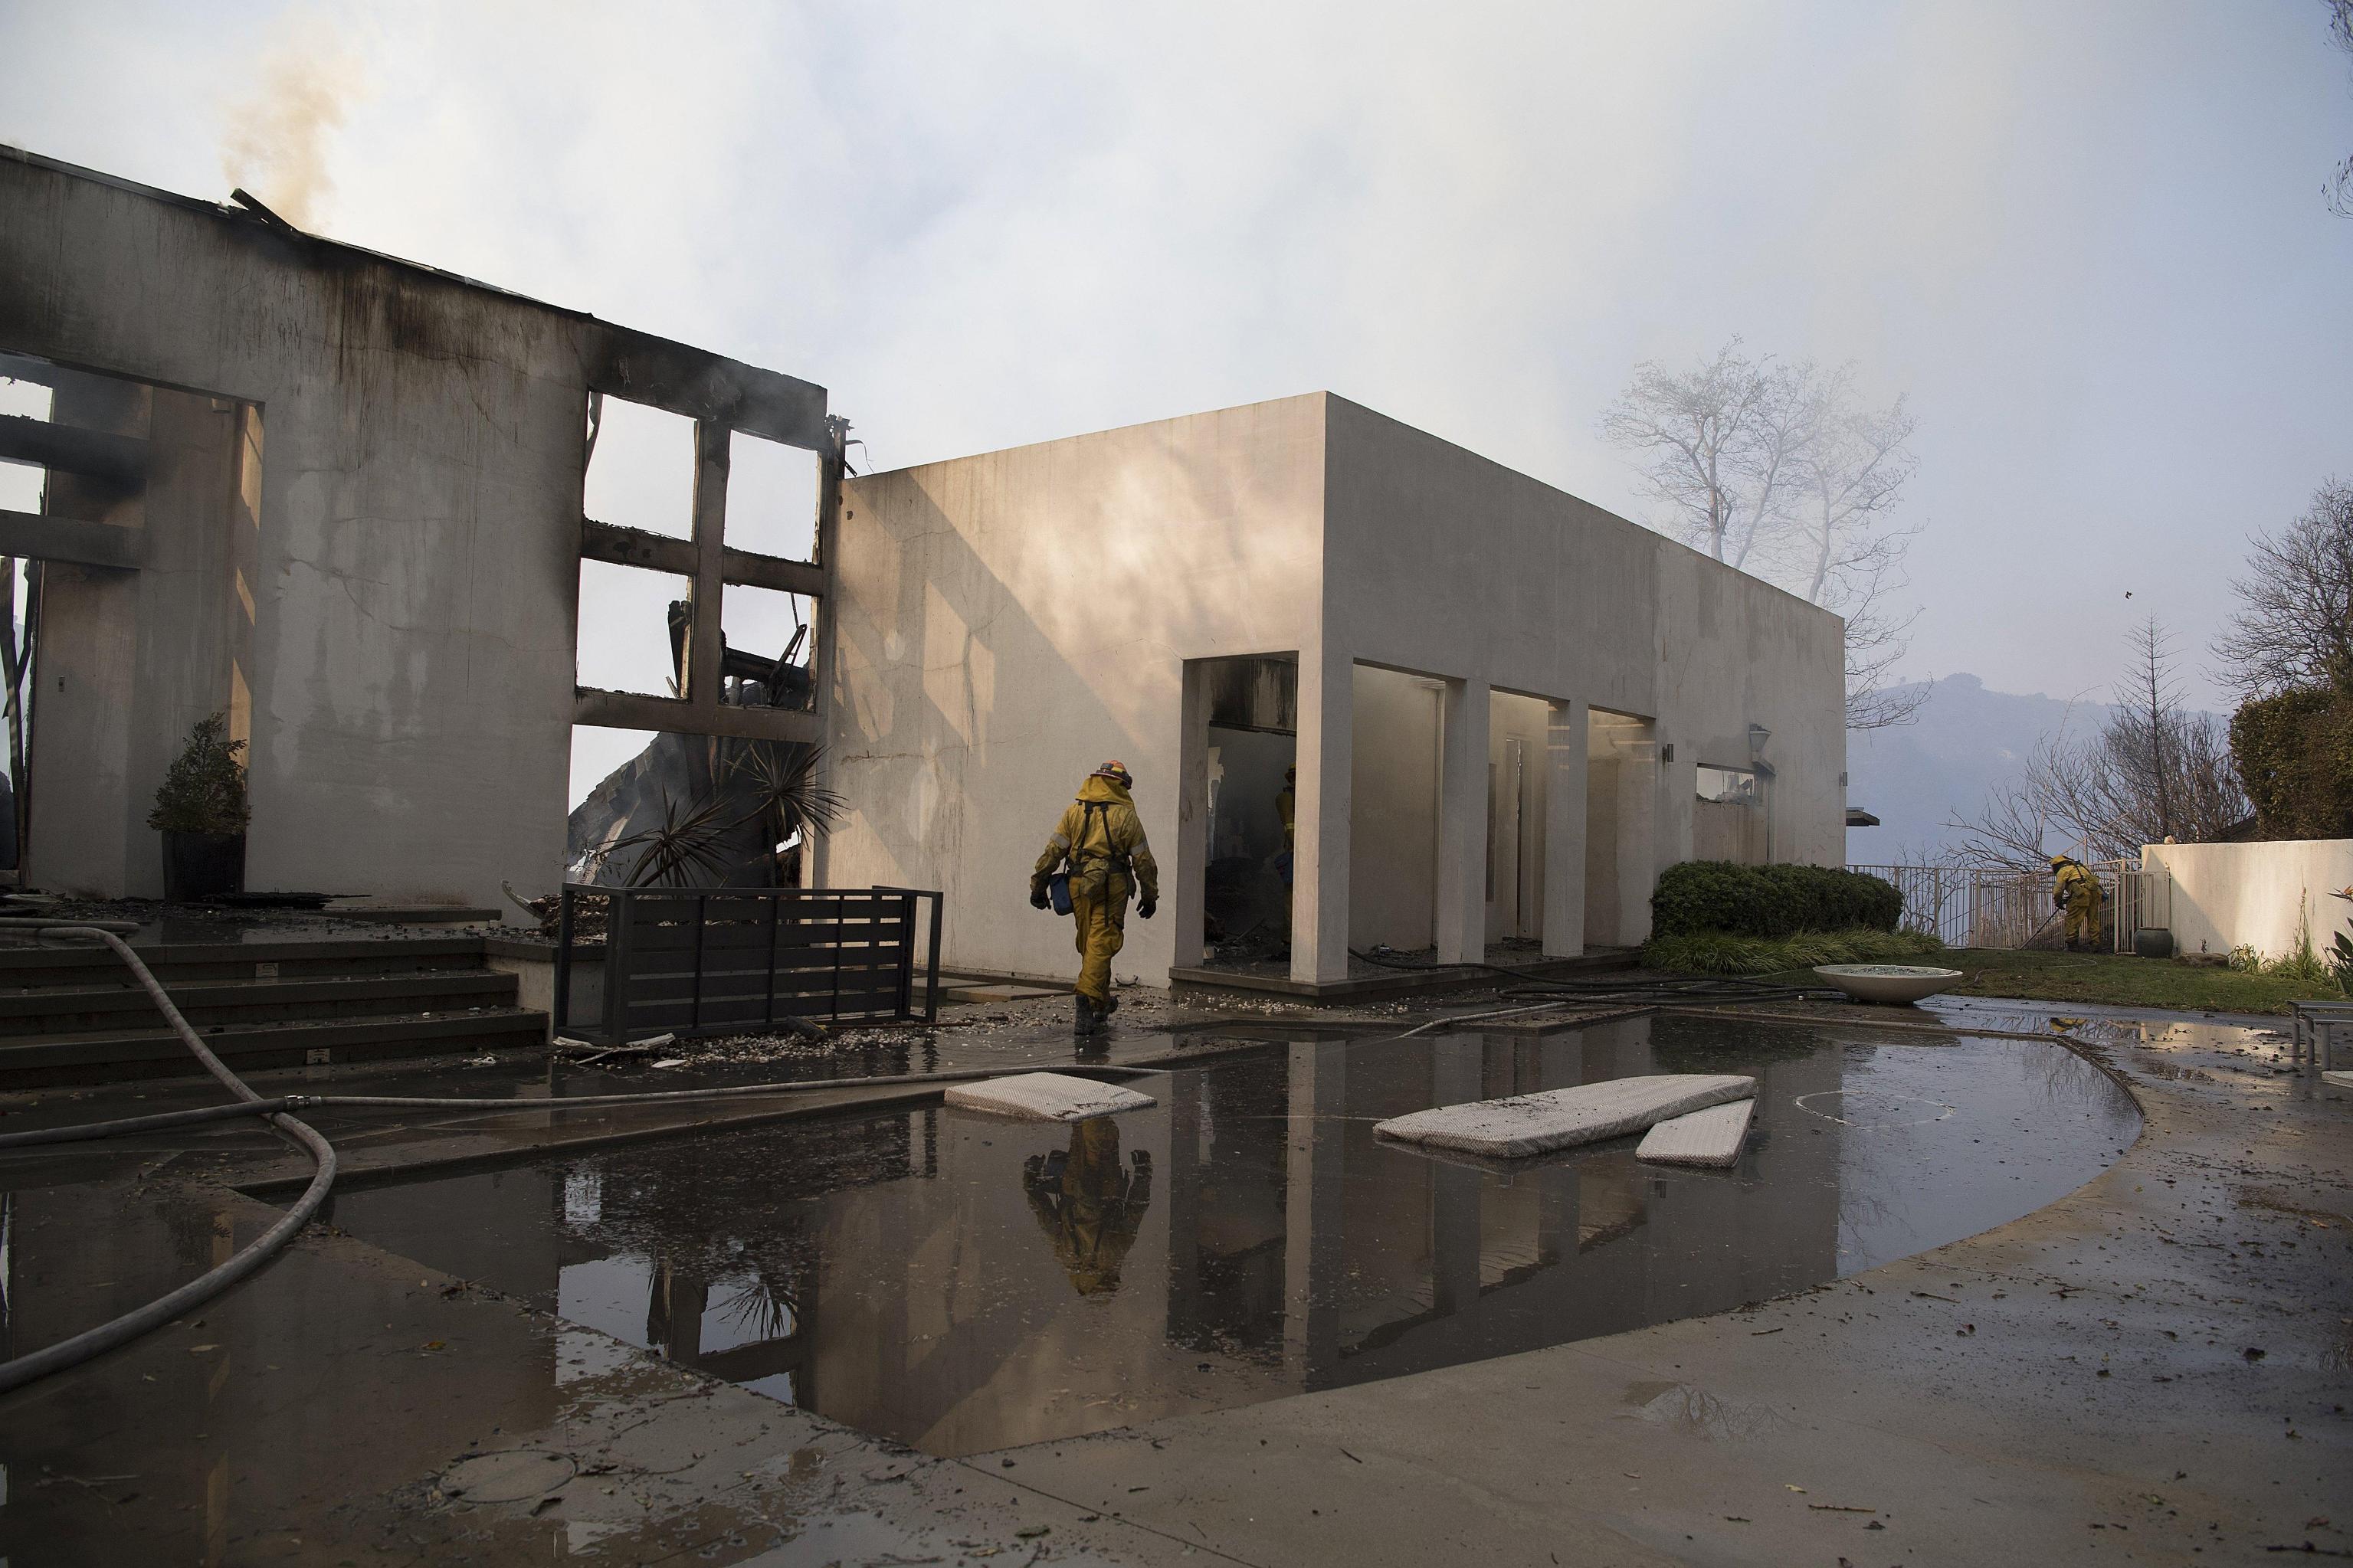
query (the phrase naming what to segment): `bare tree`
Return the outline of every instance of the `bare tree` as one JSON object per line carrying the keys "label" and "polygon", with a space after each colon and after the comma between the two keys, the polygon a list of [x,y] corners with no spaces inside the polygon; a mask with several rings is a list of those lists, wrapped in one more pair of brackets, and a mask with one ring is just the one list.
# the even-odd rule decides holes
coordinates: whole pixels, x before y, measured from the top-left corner
{"label": "bare tree", "polygon": [[2133,632],[2134,664],[2095,734],[2071,740],[2065,728],[2038,742],[2015,782],[1998,788],[1975,817],[1958,816],[1950,825],[1972,836],[1963,856],[1977,864],[2031,868],[2055,847],[2093,859],[2135,857],[2145,843],[2209,841],[2244,820],[2251,809],[2231,758],[2226,730],[2215,717],[2185,710],[2172,669],[2172,641],[2154,617]]}
{"label": "bare tree", "polygon": [[1778,522],[1796,455],[1807,445],[1806,423],[1811,413],[1804,373],[1744,355],[1736,336],[1714,359],[1687,371],[1671,371],[1651,361],[1640,364],[1624,394],[1601,416],[1600,433],[1613,444],[1643,456],[1645,488],[1668,507],[1684,541],[1731,564],[1740,565]]}
{"label": "bare tree", "polygon": [[[2341,216],[2353,217],[2353,157],[2348,157],[2337,164],[2323,189],[2330,209]],[[2348,54],[2353,54],[2353,0],[2322,0],[2329,14],[2328,32],[2332,44]]]}
{"label": "bare tree", "polygon": [[1647,490],[1667,509],[1672,532],[1718,560],[1757,574],[1845,617],[1849,726],[1869,730],[1911,720],[1926,692],[1894,685],[1893,669],[1907,649],[1912,615],[1893,609],[1887,596],[1902,586],[1901,558],[1915,531],[1897,526],[1891,516],[1917,465],[1907,446],[1916,424],[1901,397],[1883,410],[1859,404],[1851,364],[1826,373],[1811,363],[1748,358],[1736,337],[1711,360],[1680,372],[1646,361],[1599,422],[1602,437],[1638,458]]}
{"label": "bare tree", "polygon": [[2248,574],[2231,584],[2241,603],[2213,647],[2223,666],[2216,678],[2248,697],[2264,696],[2296,688],[2328,686],[2353,687],[2353,485],[2334,477],[2320,486],[2306,511],[2277,535],[2252,539]]}
{"label": "bare tree", "polygon": [[1805,597],[1845,616],[1849,728],[1876,729],[1911,721],[1928,694],[1926,686],[1900,687],[1894,683],[1894,667],[1907,650],[1914,613],[1894,610],[1887,596],[1903,584],[1902,558],[1917,530],[1898,525],[1892,516],[1917,464],[1907,445],[1917,425],[1902,396],[1883,410],[1859,405],[1854,398],[1852,368],[1849,365],[1819,379],[1810,441],[1802,456],[1802,499],[1788,523],[1783,541],[1786,564],[1803,575]]}

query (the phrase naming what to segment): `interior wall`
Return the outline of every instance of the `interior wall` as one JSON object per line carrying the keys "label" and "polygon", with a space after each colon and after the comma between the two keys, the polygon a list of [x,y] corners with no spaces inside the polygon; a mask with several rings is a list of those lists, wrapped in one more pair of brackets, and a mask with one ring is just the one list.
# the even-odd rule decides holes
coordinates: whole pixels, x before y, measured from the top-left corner
{"label": "interior wall", "polygon": [[1385,945],[1413,952],[1434,944],[1441,682],[1360,664],[1353,669],[1354,737],[1350,830],[1350,946]]}
{"label": "interior wall", "polygon": [[1658,771],[1654,724],[1639,718],[1595,710],[1588,714],[1585,913],[1587,946],[1633,946],[1647,939],[1650,931],[1649,895],[1655,880]]}
{"label": "interior wall", "polygon": [[1276,800],[1295,761],[1296,736],[1211,725],[1208,727],[1208,783],[1210,807],[1208,907],[1219,920],[1227,941],[1240,937],[1255,924],[1263,937],[1288,928],[1288,893],[1276,861],[1285,844]]}
{"label": "interior wall", "polygon": [[[1493,692],[1490,700],[1489,889],[1486,930],[1490,941],[1510,938],[1542,940],[1544,924],[1548,762],[1546,752],[1551,705],[1541,700],[1506,692]],[[1513,810],[1514,745],[1517,763],[1516,810]]]}

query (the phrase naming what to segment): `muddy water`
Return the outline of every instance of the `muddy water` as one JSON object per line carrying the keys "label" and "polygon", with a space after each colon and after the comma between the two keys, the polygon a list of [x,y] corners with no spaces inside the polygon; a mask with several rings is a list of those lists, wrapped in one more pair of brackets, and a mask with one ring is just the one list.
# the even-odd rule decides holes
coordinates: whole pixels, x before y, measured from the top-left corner
{"label": "muddy water", "polygon": [[[536,1167],[338,1194],[332,1221],[379,1246],[522,1297],[591,1332],[568,1334],[556,1381],[589,1376],[620,1353],[606,1334],[850,1425],[944,1455],[970,1453],[1410,1373],[1723,1310],[1959,1238],[2032,1210],[2098,1173],[2138,1133],[2138,1116],[2122,1089],[2077,1056],[2033,1042],[1679,1018],[1621,1020],[1545,1037],[1468,1035],[1384,1044],[1303,1041],[1136,1082],[1160,1101],[1154,1110],[1071,1127],[1016,1123],[938,1108],[634,1147]],[[1740,1164],[1730,1172],[1678,1172],[1637,1164],[1630,1138],[1505,1173],[1448,1163],[1375,1141],[1376,1121],[1423,1107],[1649,1072],[1726,1070],[1760,1078],[1758,1116]]]}

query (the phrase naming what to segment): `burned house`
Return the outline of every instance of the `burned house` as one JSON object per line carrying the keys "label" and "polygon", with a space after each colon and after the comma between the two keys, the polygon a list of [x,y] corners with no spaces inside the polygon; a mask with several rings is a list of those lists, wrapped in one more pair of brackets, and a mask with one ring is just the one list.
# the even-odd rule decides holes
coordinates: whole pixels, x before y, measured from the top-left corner
{"label": "burned house", "polygon": [[[756,447],[810,453],[817,482],[774,504],[799,510],[820,553],[840,439],[820,387],[427,268],[294,231],[258,205],[196,201],[0,147],[0,374],[52,388],[47,417],[0,417],[0,458],[47,469],[41,510],[0,513],[0,552],[39,563],[26,617],[37,629],[29,687],[28,880],[51,890],[111,897],[162,891],[149,803],[191,723],[216,711],[248,749],[248,888],[321,890],[410,903],[497,906],[501,881],[544,892],[564,874],[571,731],[584,724],[741,743],[807,744],[819,734],[806,668],[726,644],[727,598],[765,593],[822,602],[823,567],[753,550],[729,531],[731,472]],[[587,519],[582,497],[599,428],[625,404],[691,422],[691,516]],[[611,629],[578,624],[584,571],[660,574],[652,598],[681,600],[673,691],[585,689],[576,649]]]}
{"label": "burned house", "polygon": [[[50,889],[115,896],[160,890],[147,804],[188,726],[216,710],[250,748],[246,884],[432,903],[495,905],[501,882],[545,892],[649,809],[690,810],[733,769],[730,747],[826,747],[825,780],[848,806],[793,873],[821,886],[941,889],[944,961],[969,971],[1050,975],[1068,969],[1068,929],[1025,906],[1029,864],[1080,777],[1107,756],[1125,760],[1167,881],[1163,919],[1133,925],[1119,973],[1161,984],[1238,946],[1289,954],[1292,981],[1312,991],[1345,975],[1352,946],[1474,958],[1505,937],[1561,955],[1641,940],[1658,869],[1691,857],[1838,863],[1844,810],[1841,626],[1834,616],[1555,489],[1324,393],[844,480],[841,431],[819,387],[420,266],[296,232],[251,202],[201,202],[0,149],[0,373],[54,389],[48,418],[0,418],[0,457],[47,469],[42,510],[0,514],[0,549],[37,562],[26,876]],[[677,516],[591,516],[586,496],[599,435],[624,408],[691,421]],[[796,552],[767,552],[735,531],[747,457],[778,447],[813,456],[810,487],[781,503],[805,520]],[[568,750],[575,725],[647,731],[653,744],[595,796],[592,829],[567,843]],[[663,679],[630,692],[583,679],[583,656],[626,629],[662,647]],[[583,575],[610,570],[652,578],[639,627],[583,623]],[[730,640],[732,605],[764,593],[811,607],[799,637]],[[708,880],[771,877],[774,845],[747,841]]]}

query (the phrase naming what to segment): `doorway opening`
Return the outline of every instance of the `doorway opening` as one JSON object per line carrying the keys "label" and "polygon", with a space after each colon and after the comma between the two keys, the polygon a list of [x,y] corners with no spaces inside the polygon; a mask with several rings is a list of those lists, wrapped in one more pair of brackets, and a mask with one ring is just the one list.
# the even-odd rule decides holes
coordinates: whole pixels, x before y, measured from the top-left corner
{"label": "doorway opening", "polygon": [[1204,755],[1208,825],[1203,886],[1203,942],[1207,961],[1229,963],[1287,960],[1292,932],[1297,736],[1297,658],[1294,653],[1198,661],[1208,709]]}
{"label": "doorway opening", "polygon": [[187,897],[234,891],[245,886],[247,816],[220,811],[206,829],[150,826],[161,785],[198,727],[213,720],[249,782],[269,737],[254,735],[253,644],[259,587],[255,562],[261,490],[262,416],[258,404],[0,353],[0,715],[7,768],[0,878],[80,896],[154,898],[165,894],[168,845],[202,837],[233,841],[233,851],[182,879]]}

